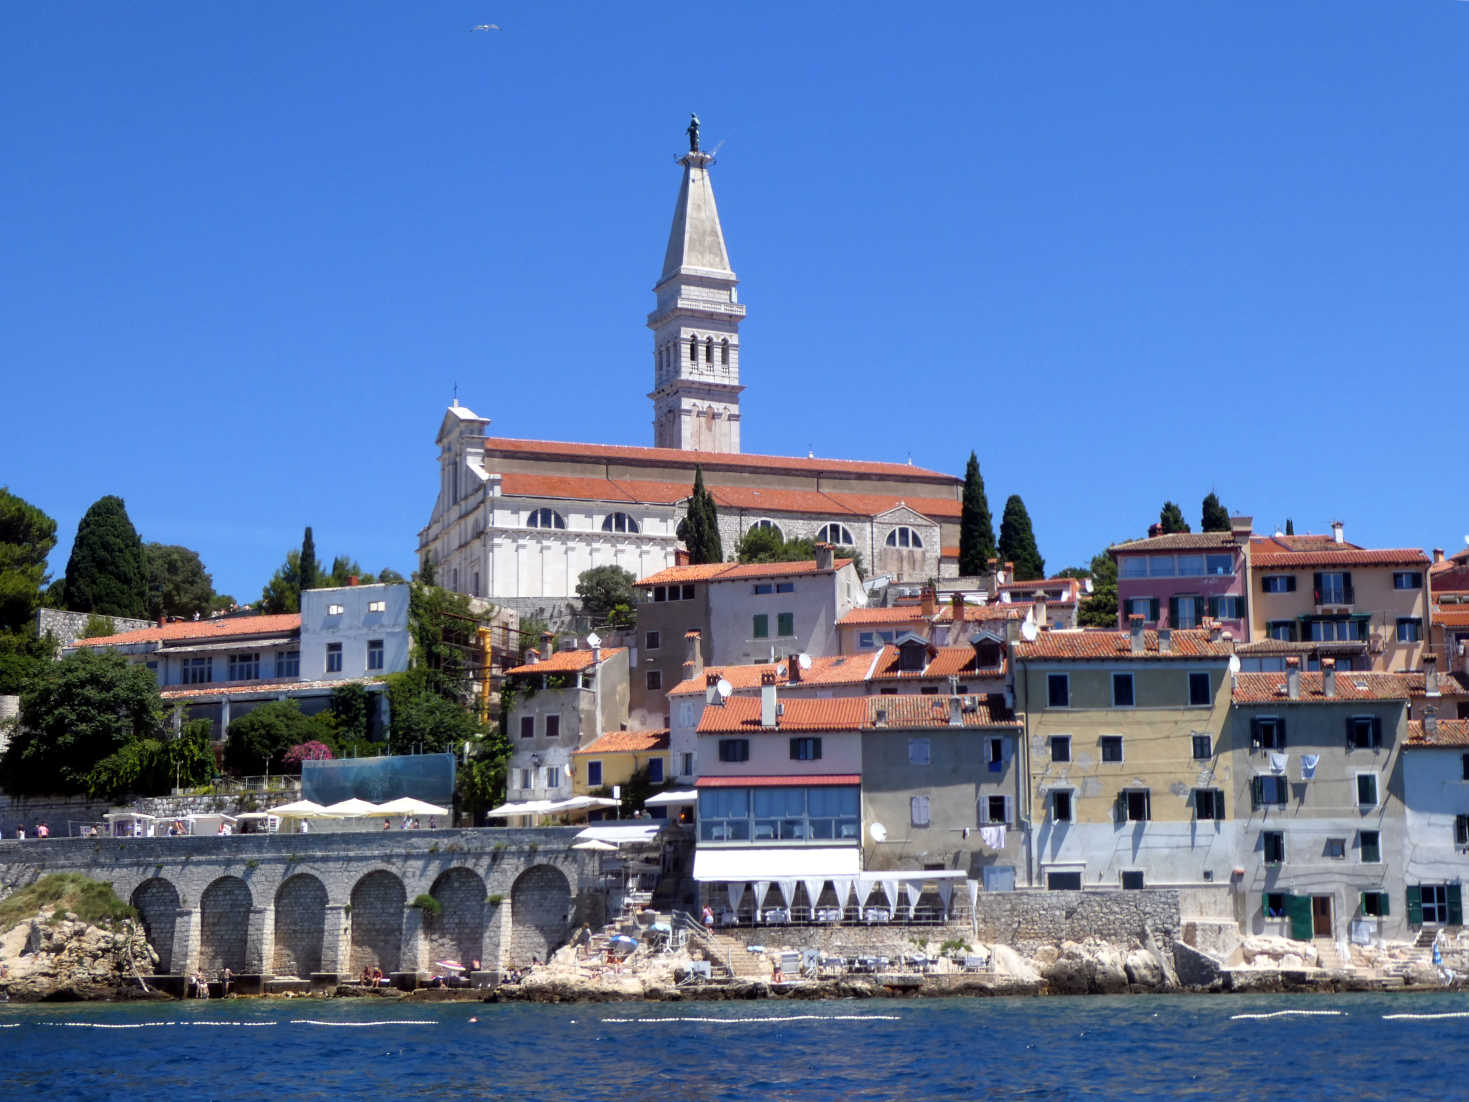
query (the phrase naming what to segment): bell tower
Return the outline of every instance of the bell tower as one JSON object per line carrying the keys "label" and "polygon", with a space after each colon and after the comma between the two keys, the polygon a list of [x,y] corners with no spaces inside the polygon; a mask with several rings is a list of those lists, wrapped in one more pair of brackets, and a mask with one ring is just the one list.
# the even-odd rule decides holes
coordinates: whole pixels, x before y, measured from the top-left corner
{"label": "bell tower", "polygon": [[700,149],[698,116],[692,116],[688,130],[690,150],[676,160],[684,169],[661,275],[654,289],[657,304],[646,320],[654,336],[654,387],[649,396],[654,402],[654,446],[687,450],[735,453],[740,452],[740,396],[739,325],[746,312],[738,297],[736,276],[731,269],[709,175],[715,156]]}

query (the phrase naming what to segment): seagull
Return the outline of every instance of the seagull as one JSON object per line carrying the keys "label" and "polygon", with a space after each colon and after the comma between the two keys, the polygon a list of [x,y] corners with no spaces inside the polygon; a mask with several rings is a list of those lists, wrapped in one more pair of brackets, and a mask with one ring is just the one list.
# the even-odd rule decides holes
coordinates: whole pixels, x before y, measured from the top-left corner
{"label": "seagull", "polygon": [[501,29],[497,24],[481,24],[471,28],[472,31],[497,31]]}

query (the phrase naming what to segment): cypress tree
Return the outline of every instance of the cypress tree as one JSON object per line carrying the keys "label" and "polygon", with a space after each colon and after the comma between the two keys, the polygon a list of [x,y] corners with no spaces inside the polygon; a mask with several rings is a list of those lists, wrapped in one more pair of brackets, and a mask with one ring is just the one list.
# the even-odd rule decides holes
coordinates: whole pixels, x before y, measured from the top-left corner
{"label": "cypress tree", "polygon": [[700,564],[723,561],[722,545],[718,529],[717,511],[712,495],[705,488],[702,473],[702,466],[697,466],[692,492],[688,502],[686,516],[679,524],[677,535],[682,539],[689,554],[691,564]]}
{"label": "cypress tree", "polygon": [[1160,522],[1163,534],[1180,533],[1187,533],[1192,531],[1184,518],[1181,507],[1171,501],[1165,501],[1160,512]]}
{"label": "cypress tree", "polygon": [[983,573],[989,559],[997,556],[992,519],[976,455],[972,450],[966,469],[962,501],[959,553],[959,571],[961,576],[975,576]]}
{"label": "cypress tree", "polygon": [[1292,536],[1295,534],[1294,530],[1293,519],[1287,517],[1284,534],[1288,536]]}
{"label": "cypress tree", "polygon": [[298,567],[299,590],[305,590],[318,587],[319,569],[316,556],[313,533],[311,526],[306,526],[304,532]]}
{"label": "cypress tree", "polygon": [[1012,495],[1007,499],[1003,512],[998,545],[999,557],[1004,561],[1014,563],[1015,580],[1031,580],[1045,578],[1045,565],[1036,545],[1030,518],[1020,495]]}
{"label": "cypress tree", "polygon": [[1202,501],[1201,514],[1201,532],[1219,531],[1226,532],[1231,530],[1228,511],[1223,507],[1215,493],[1211,491]]}
{"label": "cypress tree", "polygon": [[98,613],[103,615],[142,618],[148,615],[148,574],[143,544],[126,513],[124,500],[108,494],[95,502],[81,519],[64,578],[64,591],[68,607],[73,611]]}

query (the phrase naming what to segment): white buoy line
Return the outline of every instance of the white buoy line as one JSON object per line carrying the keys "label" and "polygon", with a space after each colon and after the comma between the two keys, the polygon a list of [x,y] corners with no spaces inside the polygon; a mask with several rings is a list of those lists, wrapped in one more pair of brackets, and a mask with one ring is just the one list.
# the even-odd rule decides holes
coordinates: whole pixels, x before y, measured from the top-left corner
{"label": "white buoy line", "polygon": [[440,1024],[437,1020],[427,1019],[413,1019],[370,1021],[333,1021],[309,1019],[292,1019],[289,1024],[304,1024],[328,1027],[337,1027],[358,1028],[403,1025],[435,1025]]}
{"label": "white buoy line", "polygon": [[903,1017],[896,1015],[826,1015],[807,1014],[770,1017],[692,1017],[684,1016],[629,1018],[608,1018],[599,1020],[606,1024],[699,1023],[727,1024],[742,1023],[782,1023],[804,1021],[901,1021]]}
{"label": "white buoy line", "polygon": [[1289,1016],[1344,1016],[1345,1012],[1337,1010],[1281,1010],[1267,1013],[1244,1013],[1232,1015],[1230,1020],[1264,1020]]}
{"label": "white buoy line", "polygon": [[[160,1020],[140,1023],[103,1023],[80,1021],[49,1022],[37,1023],[45,1026],[114,1030],[127,1030],[177,1026],[182,1027],[228,1027],[251,1028],[272,1027],[284,1024],[278,1020],[258,1021],[216,1021]],[[304,1024],[329,1027],[367,1027],[409,1025],[435,1025],[440,1023],[435,1020],[409,1019],[374,1021],[333,1021],[306,1019],[292,1019],[288,1024]],[[22,1023],[0,1024],[0,1028],[18,1028]]]}
{"label": "white buoy line", "polygon": [[1469,1011],[1464,1012],[1447,1012],[1426,1014],[1404,1013],[1383,1015],[1383,1020],[1414,1020],[1418,1021],[1448,1019],[1469,1018]]}

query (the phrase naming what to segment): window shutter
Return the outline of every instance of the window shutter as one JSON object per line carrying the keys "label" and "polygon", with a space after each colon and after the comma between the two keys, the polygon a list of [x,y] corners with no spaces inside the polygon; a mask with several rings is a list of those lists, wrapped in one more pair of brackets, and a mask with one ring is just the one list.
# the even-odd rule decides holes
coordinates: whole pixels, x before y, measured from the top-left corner
{"label": "window shutter", "polygon": [[1348,751],[1354,750],[1354,726],[1355,722],[1353,718],[1349,716],[1345,720],[1345,746]]}
{"label": "window shutter", "polygon": [[1168,610],[1169,624],[1170,628],[1176,623],[1178,616],[1178,607],[1179,597],[1173,596],[1168,599]]}
{"label": "window shutter", "polygon": [[1157,623],[1161,612],[1160,601],[1158,598],[1152,598],[1148,600],[1149,609],[1148,616],[1150,622]]}
{"label": "window shutter", "polygon": [[818,760],[822,759],[823,741],[819,736],[813,739],[813,752],[812,756],[813,760]]}
{"label": "window shutter", "polygon": [[1379,748],[1382,744],[1382,721],[1380,716],[1374,716],[1372,720],[1372,744],[1374,748]]}
{"label": "window shutter", "polygon": [[1313,604],[1321,605],[1322,593],[1322,572],[1313,572]]}
{"label": "window shutter", "polygon": [[1290,920],[1290,937],[1295,940],[1310,941],[1313,937],[1313,927],[1311,901],[1309,896],[1288,895],[1285,900],[1287,914]]}
{"label": "window shutter", "polygon": [[1388,892],[1378,892],[1379,900],[1379,908],[1381,917],[1389,917],[1390,913],[1390,907],[1389,903],[1390,897]]}
{"label": "window shutter", "polygon": [[1460,884],[1449,884],[1447,887],[1448,925],[1463,926],[1463,910],[1461,888]]}
{"label": "window shutter", "polygon": [[1296,592],[1297,588],[1297,580],[1294,574],[1286,575],[1286,592]]}
{"label": "window shutter", "polygon": [[1354,604],[1354,590],[1351,573],[1346,571],[1343,575],[1344,599],[1347,604]]}
{"label": "window shutter", "polygon": [[1406,906],[1410,925],[1421,926],[1423,921],[1422,908],[1422,894],[1420,886],[1414,885],[1406,887]]}
{"label": "window shutter", "polygon": [[1283,716],[1276,720],[1277,744],[1276,750],[1284,750],[1286,747],[1286,722]]}
{"label": "window shutter", "polygon": [[1251,790],[1253,805],[1257,809],[1261,806],[1263,798],[1263,779],[1259,776],[1253,776],[1251,782]]}
{"label": "window shutter", "polygon": [[1216,596],[1209,596],[1207,599],[1207,610],[1206,614],[1210,617],[1219,617],[1219,598]]}
{"label": "window shutter", "polygon": [[[1250,721],[1250,741],[1252,750],[1260,750],[1262,741],[1261,732],[1261,723],[1258,717],[1252,717]],[[1469,779],[1469,755],[1465,755],[1465,769],[1466,779]]]}
{"label": "window shutter", "polygon": [[1268,575],[1262,574],[1260,578],[1262,592],[1268,592]]}
{"label": "window shutter", "polygon": [[1127,823],[1126,802],[1124,793],[1119,791],[1115,799],[1114,810],[1115,821],[1120,825]]}

